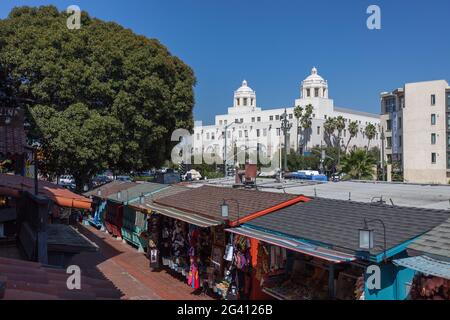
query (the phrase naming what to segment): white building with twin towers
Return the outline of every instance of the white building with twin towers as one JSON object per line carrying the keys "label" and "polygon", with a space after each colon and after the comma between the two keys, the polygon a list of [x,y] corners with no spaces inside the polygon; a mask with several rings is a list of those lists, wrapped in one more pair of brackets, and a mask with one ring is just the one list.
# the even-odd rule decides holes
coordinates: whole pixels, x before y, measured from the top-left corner
{"label": "white building with twin towers", "polygon": [[[246,80],[242,81],[242,86],[234,92],[233,105],[228,109],[228,113],[216,116],[214,125],[196,125],[194,129],[193,141],[193,154],[215,154],[222,159],[225,154],[225,140],[227,145],[227,158],[231,158],[233,146],[242,151],[259,150],[269,156],[275,154],[284,143],[284,135],[281,127],[283,115],[286,109],[288,119],[292,126],[288,136],[289,146],[292,150],[308,152],[312,148],[316,146],[326,146],[328,141],[324,128],[325,121],[329,118],[341,116],[345,119],[346,127],[343,131],[341,144],[347,144],[349,136],[348,128],[349,122],[356,121],[359,126],[359,133],[350,141],[350,147],[366,147],[369,141],[364,133],[365,127],[369,124],[375,125],[378,131],[376,138],[369,145],[376,146],[380,145],[379,135],[380,115],[356,110],[335,107],[333,100],[329,98],[329,89],[328,82],[318,74],[318,70],[314,67],[308,77],[301,82],[300,89],[300,98],[295,100],[294,106],[287,108],[270,109],[264,110],[258,106],[256,92],[248,84]],[[312,126],[308,134],[304,134],[294,115],[294,107],[299,106],[305,107],[309,104],[313,105]]]}

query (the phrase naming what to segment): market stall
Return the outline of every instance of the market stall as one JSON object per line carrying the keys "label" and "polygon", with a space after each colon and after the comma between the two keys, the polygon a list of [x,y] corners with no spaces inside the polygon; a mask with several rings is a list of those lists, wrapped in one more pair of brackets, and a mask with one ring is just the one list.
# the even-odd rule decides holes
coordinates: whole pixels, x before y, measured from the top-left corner
{"label": "market stall", "polygon": [[[254,270],[253,275],[255,282],[253,290],[260,290],[267,295],[280,300],[311,300],[336,298],[345,300],[360,298],[362,291],[358,286],[358,278],[362,277],[364,268],[352,263],[357,259],[352,255],[343,253],[313,245],[297,240],[263,231],[244,227],[225,230],[240,238],[244,237],[249,244],[253,239],[254,247],[253,254],[257,255],[246,259],[254,261],[253,266]],[[255,296],[255,291],[252,296],[260,299],[263,295]]]}
{"label": "market stall", "polygon": [[124,206],[121,204],[113,202],[108,202],[106,209],[104,225],[105,224],[106,231],[115,237],[122,239],[121,229],[123,225],[123,218]]}

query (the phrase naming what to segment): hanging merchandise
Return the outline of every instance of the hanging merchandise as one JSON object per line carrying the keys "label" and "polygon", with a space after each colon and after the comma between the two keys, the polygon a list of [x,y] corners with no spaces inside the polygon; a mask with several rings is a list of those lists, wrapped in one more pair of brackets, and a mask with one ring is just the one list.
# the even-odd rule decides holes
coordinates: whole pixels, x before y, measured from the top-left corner
{"label": "hanging merchandise", "polygon": [[224,259],[227,261],[231,262],[233,259],[234,248],[233,245],[227,245],[226,247]]}
{"label": "hanging merchandise", "polygon": [[188,278],[188,283],[190,287],[196,290],[200,287],[199,269],[198,268],[197,258],[195,257],[191,257],[190,260],[190,270]]}

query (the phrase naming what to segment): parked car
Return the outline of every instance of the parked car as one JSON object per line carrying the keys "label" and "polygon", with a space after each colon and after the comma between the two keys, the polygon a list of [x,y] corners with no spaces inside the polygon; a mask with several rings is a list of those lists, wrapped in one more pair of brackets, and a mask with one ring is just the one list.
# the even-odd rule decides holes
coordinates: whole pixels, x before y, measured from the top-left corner
{"label": "parked car", "polygon": [[128,182],[132,182],[132,178],[129,176],[117,176],[116,179],[118,181]]}
{"label": "parked car", "polygon": [[201,174],[197,171],[193,169],[189,171],[184,175],[183,174],[182,179],[186,181],[198,181],[202,179],[202,178]]}
{"label": "parked car", "polygon": [[59,184],[62,185],[69,185],[74,183],[75,181],[73,177],[74,176],[68,175],[63,175],[59,177]]}

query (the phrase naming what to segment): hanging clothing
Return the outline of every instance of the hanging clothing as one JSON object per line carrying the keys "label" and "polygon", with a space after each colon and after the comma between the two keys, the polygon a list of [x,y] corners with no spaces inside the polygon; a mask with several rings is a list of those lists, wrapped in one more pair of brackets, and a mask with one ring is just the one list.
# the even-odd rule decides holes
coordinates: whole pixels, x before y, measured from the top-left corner
{"label": "hanging clothing", "polygon": [[188,285],[195,289],[195,290],[199,288],[200,286],[199,272],[198,267],[196,263],[194,263],[192,264],[191,265],[188,280]]}

